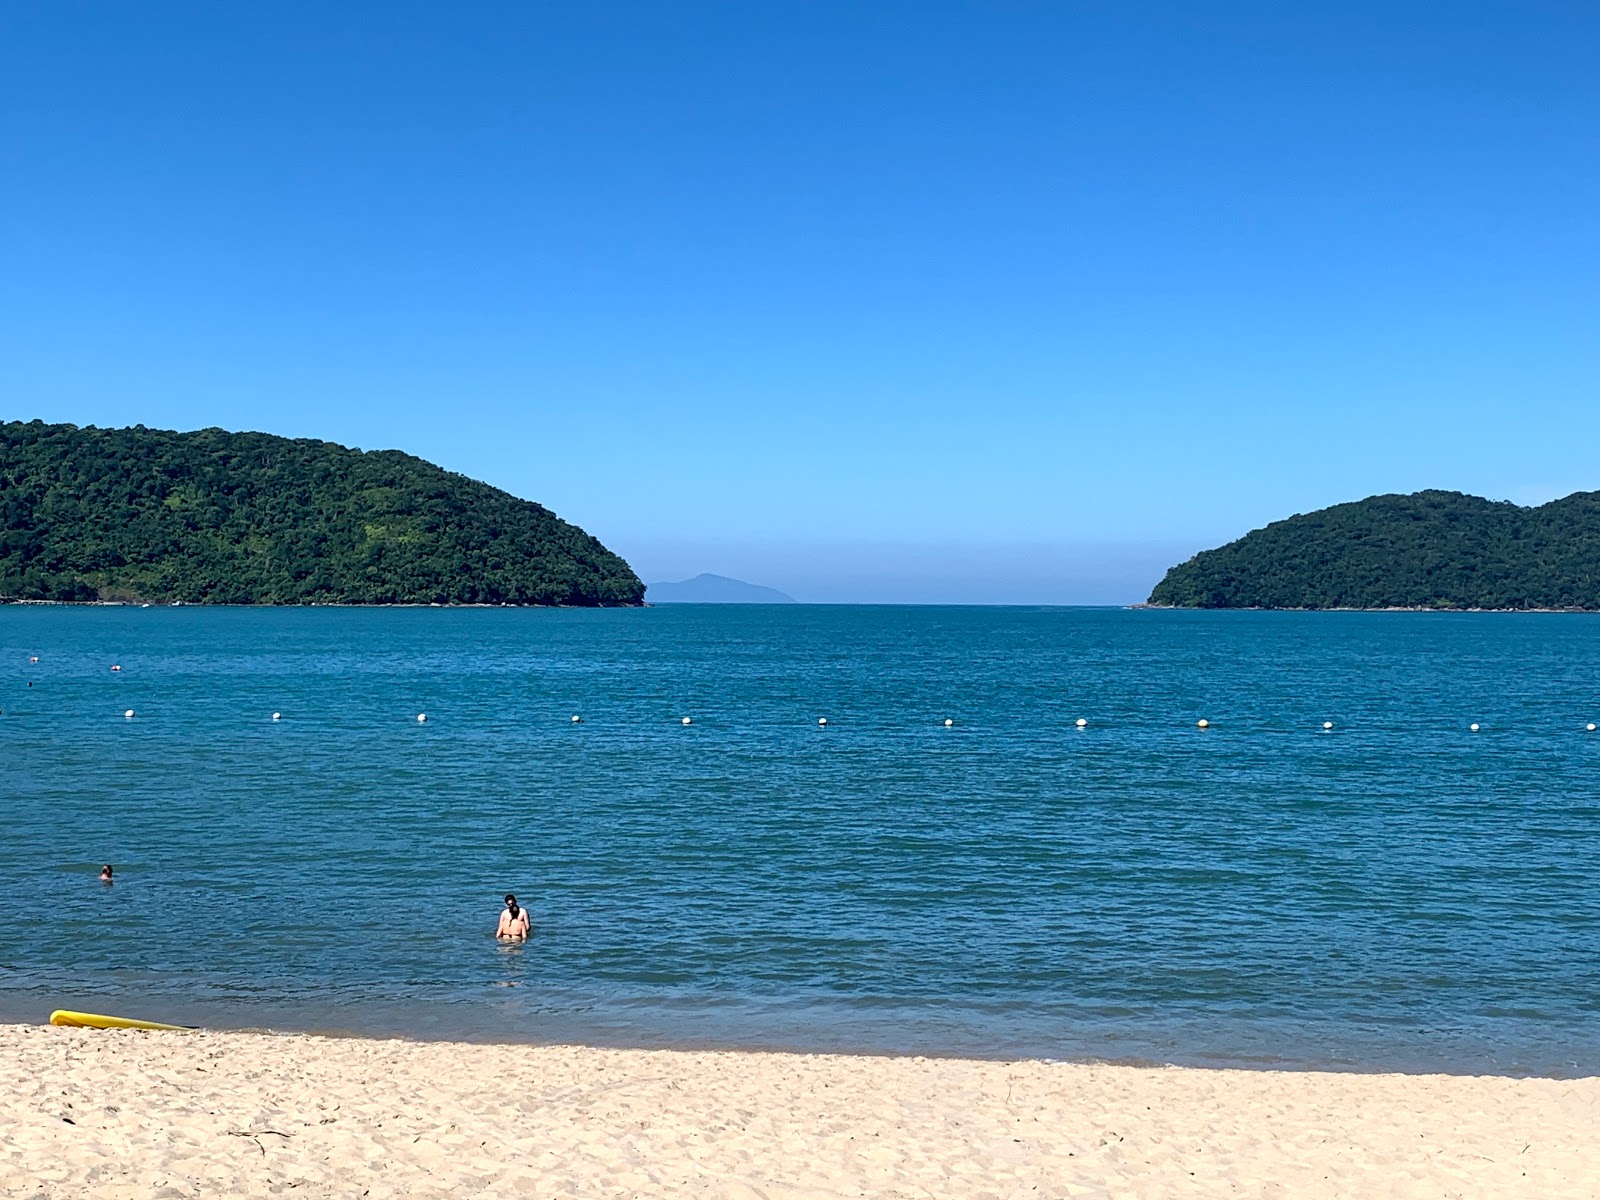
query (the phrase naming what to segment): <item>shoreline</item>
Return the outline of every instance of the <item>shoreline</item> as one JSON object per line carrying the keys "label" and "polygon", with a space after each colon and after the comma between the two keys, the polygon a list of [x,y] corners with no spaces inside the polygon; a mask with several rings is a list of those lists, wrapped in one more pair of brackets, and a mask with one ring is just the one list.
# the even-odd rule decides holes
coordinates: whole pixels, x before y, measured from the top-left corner
{"label": "shoreline", "polygon": [[645,601],[634,603],[553,604],[498,602],[395,602],[391,603],[323,601],[239,603],[233,602],[98,599],[94,600],[55,600],[0,597],[0,607],[127,608],[265,609],[448,609],[529,609],[575,611],[647,609],[657,607],[729,608],[733,609],[826,607],[831,608],[900,608],[1089,609],[1124,611],[1265,613],[1399,613],[1569,615],[1600,615],[1600,608],[1569,607],[1507,608],[1417,606],[1352,607],[1243,607],[1168,605],[1144,602],[1123,604],[1010,603],[1006,604],[878,603],[787,601],[779,602]]}
{"label": "shoreline", "polygon": [[1593,615],[1600,614],[1600,608],[1567,607],[1563,608],[1493,608],[1471,607],[1405,606],[1364,607],[1241,607],[1173,605],[1141,603],[1125,606],[1128,611],[1292,613],[1420,613],[1461,614]]}
{"label": "shoreline", "polygon": [[405,602],[383,603],[322,601],[241,603],[231,602],[97,599],[93,600],[58,600],[0,597],[0,606],[18,606],[82,608],[99,607],[220,609],[225,608],[256,609],[295,609],[318,608],[357,609],[535,609],[586,611],[594,609],[638,609],[655,607],[649,603],[546,604],[501,602],[447,603],[431,602]]}
{"label": "shoreline", "polygon": [[[611,1038],[588,1031],[565,1030],[543,1037],[492,1030],[439,1032],[392,1027],[361,1028],[320,1022],[303,1025],[185,1025],[186,1018],[141,1007],[111,1004],[110,1009],[117,1014],[172,1021],[188,1033],[282,1039],[320,1039],[336,1043],[397,1043],[420,1046],[475,1046],[505,1051],[584,1050],[606,1053],[748,1055],[876,1060],[932,1060],[981,1064],[1019,1064],[1160,1071],[1164,1070],[1345,1076],[1570,1081],[1600,1078],[1600,1070],[1556,1070],[1540,1067],[1503,1067],[1482,1063],[1381,1063],[1256,1054],[1206,1054],[1169,1058],[1130,1053],[1113,1057],[1079,1049],[1056,1052],[1031,1050],[1018,1046],[978,1049],[946,1044],[876,1046],[837,1041],[808,1043],[804,1040],[667,1035]],[[0,1014],[0,1038],[9,1030],[51,1028],[47,1020]]]}
{"label": "shoreline", "polygon": [[763,1200],[832,1200],[836,1197],[1354,1195],[1586,1196],[1589,1146],[1600,1109],[1600,1076],[1569,1080],[1132,1066],[1020,1060],[498,1045],[235,1032],[146,1033],[0,1025],[0,1194],[91,1197],[259,1195],[291,1190],[297,1196],[700,1196]]}
{"label": "shoreline", "polygon": [[[1132,1056],[1117,1058],[935,1049],[808,1048],[781,1042],[742,1044],[676,1040],[670,1044],[557,1038],[544,1041],[511,1036],[435,1037],[417,1033],[377,1032],[329,1027],[299,1029],[250,1026],[179,1025],[170,1036],[324,1041],[335,1044],[376,1043],[423,1047],[466,1047],[506,1051],[564,1051],[630,1055],[642,1054],[742,1056],[880,1061],[931,1061],[985,1065],[1015,1065],[1144,1071],[1228,1072],[1243,1075],[1309,1075],[1343,1077],[1470,1079],[1564,1083],[1600,1080],[1600,1073],[1549,1074],[1536,1071],[1509,1071],[1390,1068],[1261,1058],[1246,1063],[1198,1064]],[[17,1030],[39,1030],[119,1036],[152,1034],[169,1037],[168,1031],[53,1027],[48,1021],[0,1018],[0,1043]]]}

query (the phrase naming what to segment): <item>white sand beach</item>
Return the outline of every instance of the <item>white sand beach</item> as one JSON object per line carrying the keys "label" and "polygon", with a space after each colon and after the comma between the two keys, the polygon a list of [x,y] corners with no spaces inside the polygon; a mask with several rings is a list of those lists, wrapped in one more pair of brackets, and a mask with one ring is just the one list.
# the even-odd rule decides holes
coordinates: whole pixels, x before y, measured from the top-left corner
{"label": "white sand beach", "polygon": [[221,1032],[149,1033],[0,1025],[0,1195],[25,1198],[350,1197],[707,1197],[779,1200],[845,1197],[1592,1197],[1600,1194],[1600,1081],[1149,1068],[1056,1063],[434,1043]]}

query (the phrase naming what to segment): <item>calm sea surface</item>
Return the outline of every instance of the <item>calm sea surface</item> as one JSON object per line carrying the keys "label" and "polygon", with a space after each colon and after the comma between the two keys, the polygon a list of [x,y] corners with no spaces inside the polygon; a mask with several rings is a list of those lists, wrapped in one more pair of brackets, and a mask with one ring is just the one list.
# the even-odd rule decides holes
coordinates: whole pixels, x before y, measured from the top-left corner
{"label": "calm sea surface", "polygon": [[[1600,1071],[1600,731],[1600,617],[1520,615],[1166,613],[1101,609],[670,607],[631,611],[0,608],[0,1019],[37,1021],[59,1006],[226,1026],[634,1045],[719,1045],[1567,1075]],[[490,936],[507,889],[532,909],[536,938],[509,948]],[[117,865],[113,888],[95,882],[102,861]]]}

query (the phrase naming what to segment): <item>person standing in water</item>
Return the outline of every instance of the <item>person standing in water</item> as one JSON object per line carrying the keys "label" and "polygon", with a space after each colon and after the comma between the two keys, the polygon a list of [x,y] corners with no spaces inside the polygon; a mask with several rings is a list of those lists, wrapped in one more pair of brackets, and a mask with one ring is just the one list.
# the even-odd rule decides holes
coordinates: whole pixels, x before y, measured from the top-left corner
{"label": "person standing in water", "polygon": [[109,884],[113,883],[113,868],[111,864],[105,864],[102,868],[99,878],[102,883]]}
{"label": "person standing in water", "polygon": [[500,914],[496,936],[502,939],[521,940],[527,938],[530,932],[530,920],[526,910],[519,907],[515,895],[508,893],[505,897],[505,908]]}

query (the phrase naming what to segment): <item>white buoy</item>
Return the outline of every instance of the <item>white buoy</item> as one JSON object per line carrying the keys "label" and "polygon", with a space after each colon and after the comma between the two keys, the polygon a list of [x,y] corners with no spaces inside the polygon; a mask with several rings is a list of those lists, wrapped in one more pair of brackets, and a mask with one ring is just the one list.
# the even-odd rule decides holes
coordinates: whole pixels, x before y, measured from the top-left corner
{"label": "white buoy", "polygon": [[1322,726],[1324,731],[1329,731],[1333,729],[1333,723],[1330,721],[1325,721]]}
{"label": "white buoy", "polygon": [[954,723],[955,722],[951,719],[946,718],[943,723],[945,727],[953,727]]}
{"label": "white buoy", "polygon": [[1082,718],[1078,718],[1075,723],[1077,728],[1085,728],[1088,723],[1086,719]]}
{"label": "white buoy", "polygon": [[1586,728],[1590,732],[1594,732],[1596,729],[1596,725],[1593,723],[1589,723]]}
{"label": "white buoy", "polygon": [[122,669],[120,665],[114,665],[109,669],[114,672],[120,672]]}
{"label": "white buoy", "polygon": [[135,717],[135,710],[131,709],[125,711],[124,716],[127,719],[131,719]]}
{"label": "white buoy", "polygon": [[692,724],[692,719],[686,716],[681,719],[681,725],[688,726]]}
{"label": "white buoy", "polygon": [[281,720],[282,716],[281,712],[276,711],[272,713],[271,719],[274,721],[278,721]]}
{"label": "white buoy", "polygon": [[423,713],[417,715],[416,719],[418,723],[425,723],[428,719],[427,714]]}
{"label": "white buoy", "polygon": [[1478,732],[1480,728],[1479,724],[1475,723],[1470,725],[1470,730],[1473,732]]}
{"label": "white buoy", "polygon": [[823,727],[827,726],[828,722],[826,718],[818,718],[818,725]]}
{"label": "white buoy", "polygon": [[1204,729],[1209,728],[1209,721],[1203,718],[1197,721],[1197,728]]}
{"label": "white buoy", "polygon": [[571,723],[581,723],[581,717],[575,713],[571,718]]}

